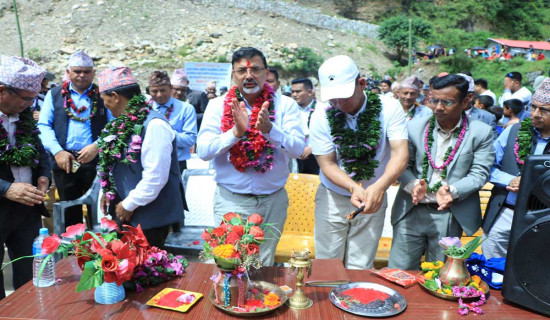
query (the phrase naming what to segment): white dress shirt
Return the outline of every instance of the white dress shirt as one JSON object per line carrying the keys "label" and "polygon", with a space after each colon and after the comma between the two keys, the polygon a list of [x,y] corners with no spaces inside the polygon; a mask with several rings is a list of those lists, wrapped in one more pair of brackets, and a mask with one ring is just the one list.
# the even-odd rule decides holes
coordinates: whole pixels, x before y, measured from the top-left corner
{"label": "white dress shirt", "polygon": [[157,118],[149,121],[142,143],[140,157],[143,168],[141,180],[122,202],[122,206],[129,211],[133,211],[139,207],[144,206],[155,200],[168,181],[171,161],[172,143],[175,137],[174,131],[166,121]]}
{"label": "white dress shirt", "polygon": [[[379,145],[376,155],[374,159],[379,161],[379,166],[375,169],[373,177],[369,180],[362,180],[361,183],[364,189],[376,181],[384,174],[386,166],[391,157],[391,147],[389,143],[390,140],[408,140],[408,134],[405,119],[405,114],[399,102],[395,99],[381,96],[382,107],[379,118],[381,126]],[[318,104],[312,116],[310,126],[310,135],[309,140],[313,155],[327,155],[334,151],[336,152],[336,159],[341,169],[345,171],[342,160],[332,140],[330,128],[325,111],[328,105],[319,103]],[[369,112],[366,97],[365,101],[359,112],[353,116],[346,113],[346,126],[355,131],[357,130],[357,120],[360,113]],[[324,186],[333,191],[346,196],[351,196],[350,192],[337,186],[328,179],[321,170],[320,175],[320,179]]]}
{"label": "white dress shirt", "polygon": [[312,111],[312,107],[315,100],[312,100],[307,106],[303,108],[299,106],[298,109],[300,114],[302,130],[303,130],[306,139],[306,143],[308,141],[309,133],[308,120]]}
{"label": "white dress shirt", "polygon": [[532,93],[526,87],[522,87],[517,91],[513,93],[508,89],[505,89],[502,95],[499,100],[499,104],[502,108],[503,106],[503,102],[507,100],[514,99],[518,99],[524,103],[525,109],[526,111],[530,111],[531,100],[532,98]]}
{"label": "white dress shirt", "polygon": [[[301,124],[300,117],[296,116],[299,108],[293,99],[283,95],[275,95],[275,119],[271,131],[262,135],[274,145],[274,151],[273,168],[264,173],[258,172],[250,166],[243,172],[237,171],[229,160],[229,151],[240,139],[235,137],[232,130],[221,132],[221,120],[223,115],[224,97],[218,97],[210,101],[205,111],[197,140],[197,154],[204,161],[212,160],[215,171],[214,179],[220,185],[233,192],[243,194],[268,195],[284,187],[289,174],[288,164],[289,158],[296,158],[301,155],[305,147],[305,140]],[[246,110],[250,116],[251,108],[246,102]],[[260,158],[260,162],[264,161],[265,154]]]}
{"label": "white dress shirt", "polygon": [[[3,121],[2,125],[7,132],[12,146],[15,145],[16,139],[15,135],[16,127],[15,122],[19,120],[19,114],[11,115],[9,116],[0,112],[0,117]],[[16,183],[20,182],[32,184],[32,171],[29,166],[23,167],[13,166],[12,164],[11,169],[14,178],[14,182]]]}

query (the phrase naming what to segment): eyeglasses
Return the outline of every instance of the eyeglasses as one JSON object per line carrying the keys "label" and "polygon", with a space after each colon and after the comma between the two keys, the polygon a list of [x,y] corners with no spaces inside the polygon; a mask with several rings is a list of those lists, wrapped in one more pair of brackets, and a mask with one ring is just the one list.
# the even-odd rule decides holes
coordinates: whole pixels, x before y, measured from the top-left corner
{"label": "eyeglasses", "polygon": [[539,107],[533,104],[532,104],[531,108],[531,112],[535,113],[538,109],[539,110],[540,114],[544,116],[550,116],[550,109],[545,107]]}
{"label": "eyeglasses", "polygon": [[440,99],[432,98],[429,101],[432,105],[436,106],[440,104],[440,103],[445,107],[449,107],[455,104],[456,102],[455,100],[447,99]]}
{"label": "eyeglasses", "polygon": [[18,93],[16,89],[10,86],[7,86],[6,84],[6,88],[11,91],[11,92],[16,94],[17,96],[23,100],[28,103],[35,102],[33,101],[37,98],[35,97],[25,97]]}
{"label": "eyeglasses", "polygon": [[245,67],[237,69],[233,71],[237,76],[241,77],[245,76],[248,72],[250,69],[251,74],[254,76],[260,76],[262,75],[265,68],[261,67],[255,66],[256,67],[246,68]]}

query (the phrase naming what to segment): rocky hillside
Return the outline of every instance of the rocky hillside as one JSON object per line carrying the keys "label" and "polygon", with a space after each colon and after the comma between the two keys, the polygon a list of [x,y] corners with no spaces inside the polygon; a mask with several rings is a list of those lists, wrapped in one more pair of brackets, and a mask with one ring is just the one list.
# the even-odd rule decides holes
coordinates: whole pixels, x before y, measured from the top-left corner
{"label": "rocky hillside", "polygon": [[[101,70],[110,65],[127,65],[131,67],[142,85],[146,83],[147,75],[154,70],[171,70],[181,67],[187,61],[228,62],[234,49],[244,46],[254,46],[264,51],[269,63],[289,63],[295,58],[293,54],[297,48],[308,47],[324,59],[340,54],[351,55],[366,75],[374,71],[381,73],[393,65],[383,54],[385,48],[380,42],[368,36],[359,36],[360,32],[329,30],[338,28],[333,26],[333,19],[312,8],[303,8],[294,3],[271,1],[269,6],[258,6],[258,1],[172,0],[17,0],[26,56],[32,58],[56,74],[58,81],[64,71],[69,55],[79,49],[84,49],[96,60],[96,69]],[[1,54],[19,55],[19,45],[12,0],[0,0]],[[306,10],[319,21],[303,21],[308,14]],[[292,74],[283,74],[283,78],[291,78]],[[342,20],[341,25],[348,24]],[[331,19],[331,25],[326,24]]]}

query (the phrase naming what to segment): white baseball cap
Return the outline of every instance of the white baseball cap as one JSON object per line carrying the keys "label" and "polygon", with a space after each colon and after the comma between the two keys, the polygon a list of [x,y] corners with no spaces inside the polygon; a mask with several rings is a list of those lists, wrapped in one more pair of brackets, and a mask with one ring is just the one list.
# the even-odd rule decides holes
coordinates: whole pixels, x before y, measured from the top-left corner
{"label": "white baseball cap", "polygon": [[359,71],[354,61],[350,57],[343,55],[336,56],[329,59],[324,62],[319,69],[318,73],[321,87],[321,101],[327,101],[331,99],[344,98],[348,98],[354,94],[356,79],[359,73]]}

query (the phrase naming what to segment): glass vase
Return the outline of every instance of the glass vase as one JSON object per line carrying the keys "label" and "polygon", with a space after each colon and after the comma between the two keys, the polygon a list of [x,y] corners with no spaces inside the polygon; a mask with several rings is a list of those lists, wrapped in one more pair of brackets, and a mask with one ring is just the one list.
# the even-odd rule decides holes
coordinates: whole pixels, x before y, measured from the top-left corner
{"label": "glass vase", "polygon": [[96,303],[103,304],[113,304],[124,300],[125,296],[125,290],[122,285],[118,285],[114,282],[110,283],[104,282],[103,284],[95,288],[94,298]]}
{"label": "glass vase", "polygon": [[447,259],[444,265],[441,269],[439,273],[440,279],[442,283],[451,286],[465,286],[470,282],[471,278],[466,266],[465,259],[455,258],[447,255]]}

